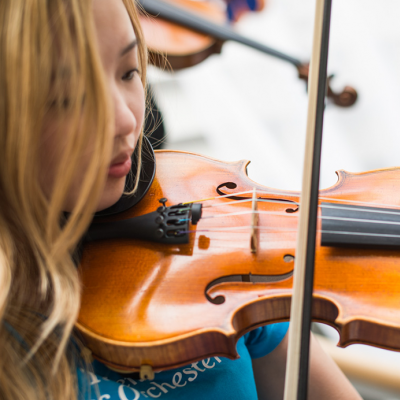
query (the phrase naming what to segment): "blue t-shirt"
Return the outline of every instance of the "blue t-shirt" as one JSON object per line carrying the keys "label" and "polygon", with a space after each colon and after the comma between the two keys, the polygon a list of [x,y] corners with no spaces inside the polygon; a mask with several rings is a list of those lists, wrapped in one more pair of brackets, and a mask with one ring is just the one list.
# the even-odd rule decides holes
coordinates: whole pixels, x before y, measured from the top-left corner
{"label": "blue t-shirt", "polygon": [[288,323],[279,323],[265,326],[254,330],[241,337],[237,344],[237,349],[240,359],[232,360],[222,357],[212,357],[177,369],[155,373],[155,379],[151,381],[147,380],[143,381],[128,377],[110,370],[105,366],[97,361],[93,363],[94,373],[85,373],[78,369],[78,379],[81,399],[90,400],[134,400],[157,399],[168,400],[172,399],[209,400],[239,399],[254,400],[258,399],[252,368],[251,359],[262,357],[274,350],[286,334],[288,327]]}

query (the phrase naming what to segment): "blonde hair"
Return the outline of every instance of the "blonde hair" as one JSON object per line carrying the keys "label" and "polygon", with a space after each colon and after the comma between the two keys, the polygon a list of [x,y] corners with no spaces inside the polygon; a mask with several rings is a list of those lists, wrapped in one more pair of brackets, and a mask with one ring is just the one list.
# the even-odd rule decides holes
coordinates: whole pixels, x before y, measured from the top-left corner
{"label": "blonde hair", "polygon": [[[0,355],[0,399],[77,399],[76,362],[79,357],[75,357],[70,337],[80,308],[80,286],[78,273],[73,261],[75,248],[88,226],[102,191],[113,138],[113,122],[102,65],[99,57],[92,13],[92,0],[1,0],[0,5]],[[59,163],[50,195],[43,192],[40,178],[40,143],[44,119],[50,108],[55,109],[61,120],[68,119],[68,140]],[[63,208],[70,186],[77,175],[76,166],[82,157],[89,158],[76,203],[68,218],[64,217]],[[135,6],[131,0],[123,0],[132,22],[138,42],[140,68],[143,85],[145,84],[146,52]]]}

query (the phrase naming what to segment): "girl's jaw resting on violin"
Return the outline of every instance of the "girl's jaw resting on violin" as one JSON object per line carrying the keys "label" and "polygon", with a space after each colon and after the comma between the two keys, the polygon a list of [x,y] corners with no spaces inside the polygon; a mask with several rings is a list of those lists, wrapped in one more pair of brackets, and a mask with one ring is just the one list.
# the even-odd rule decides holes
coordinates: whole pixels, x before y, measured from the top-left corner
{"label": "girl's jaw resting on violin", "polygon": [[[145,106],[144,95],[144,90],[140,77],[136,38],[130,19],[122,0],[93,0],[93,7],[94,18],[100,56],[114,110],[114,127],[113,148],[104,188],[96,210],[99,211],[113,205],[123,193],[126,177],[130,170],[131,164],[131,157],[140,136],[144,119]],[[69,125],[51,108],[45,119],[41,144],[42,157],[41,174],[42,184],[46,193],[50,194],[58,161],[66,142],[65,137]],[[78,175],[69,191],[64,209],[68,212],[73,209],[81,189],[81,180]],[[84,158],[77,169],[80,173],[86,169],[86,162]],[[89,156],[94,149],[89,148],[87,152]]]}

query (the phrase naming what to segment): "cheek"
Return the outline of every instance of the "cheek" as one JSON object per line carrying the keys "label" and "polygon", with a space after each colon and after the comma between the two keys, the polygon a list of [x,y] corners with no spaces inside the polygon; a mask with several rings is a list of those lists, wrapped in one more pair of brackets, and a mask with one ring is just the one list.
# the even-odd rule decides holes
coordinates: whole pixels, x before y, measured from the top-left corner
{"label": "cheek", "polygon": [[[135,123],[134,130],[134,135],[130,137],[135,139],[135,147],[141,132],[145,115],[145,108],[144,89],[139,79],[125,96],[126,103],[134,118]],[[108,177],[106,183],[104,190],[96,211],[100,211],[111,206],[117,202],[121,196],[124,190],[126,177],[117,179]],[[123,140],[130,140],[129,137]],[[117,143],[121,139],[118,139]]]}
{"label": "cheek", "polygon": [[[64,211],[71,212],[76,203],[80,193],[84,176],[88,166],[88,163],[92,156],[93,150],[91,146],[86,146],[83,154],[78,155],[76,149],[74,150],[73,159],[69,162],[68,171],[59,171],[60,163],[65,161],[65,151],[72,134],[70,121],[66,118],[60,118],[49,114],[45,119],[42,131],[38,156],[39,156],[39,179],[40,185],[45,195],[49,198],[53,195],[53,191],[59,189],[60,183],[55,180],[60,178],[63,180],[61,184],[67,184],[63,179],[66,175],[71,177],[67,193],[64,202]],[[78,127],[78,134],[80,130]]]}

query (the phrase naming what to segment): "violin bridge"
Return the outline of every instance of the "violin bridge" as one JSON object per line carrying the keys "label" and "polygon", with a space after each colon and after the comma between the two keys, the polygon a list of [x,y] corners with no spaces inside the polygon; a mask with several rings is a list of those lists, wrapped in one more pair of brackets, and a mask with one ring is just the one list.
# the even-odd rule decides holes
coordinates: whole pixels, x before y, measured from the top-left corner
{"label": "violin bridge", "polygon": [[259,221],[258,205],[257,199],[256,190],[254,187],[253,189],[252,204],[251,225],[250,247],[252,253],[256,253],[258,249],[259,241],[259,231],[258,227]]}

